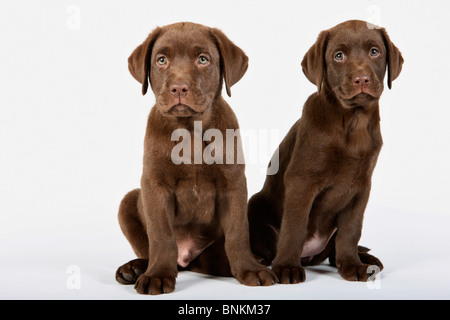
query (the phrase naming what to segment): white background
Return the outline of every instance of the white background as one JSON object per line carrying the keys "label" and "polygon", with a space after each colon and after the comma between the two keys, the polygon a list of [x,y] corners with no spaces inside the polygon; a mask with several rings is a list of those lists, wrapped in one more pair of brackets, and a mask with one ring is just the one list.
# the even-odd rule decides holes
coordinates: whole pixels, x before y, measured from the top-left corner
{"label": "white background", "polygon": [[[449,56],[450,6],[447,1],[360,1],[263,1],[259,0],[197,1],[2,1],[0,11],[0,272],[0,298],[5,299],[377,299],[450,299],[450,269],[449,242],[450,150]],[[405,59],[403,70],[390,91],[386,88],[380,103],[384,146],[374,173],[372,193],[366,213],[362,241],[386,266],[374,289],[363,283],[352,283],[341,279],[333,268],[326,266],[308,268],[306,282],[298,285],[277,285],[266,288],[248,288],[233,279],[208,277],[188,272],[179,274],[175,293],[156,297],[138,296],[132,287],[120,285],[114,279],[116,267],[135,257],[120,231],[117,220],[117,209],[123,194],[138,186],[142,168],[142,147],[147,115],[154,102],[152,92],[143,97],[140,86],[128,73],[127,58],[153,28],[180,21],[192,21],[222,29],[250,58],[249,69],[243,79],[232,88],[232,98],[225,97],[237,114],[242,131],[276,132],[275,138],[260,136],[260,145],[268,150],[247,166],[249,196],[260,190],[265,178],[263,173],[271,153],[300,115],[304,101],[316,89],[302,74],[300,62],[320,31],[349,19],[369,20],[385,27]],[[71,288],[71,265],[79,269],[80,288]]]}

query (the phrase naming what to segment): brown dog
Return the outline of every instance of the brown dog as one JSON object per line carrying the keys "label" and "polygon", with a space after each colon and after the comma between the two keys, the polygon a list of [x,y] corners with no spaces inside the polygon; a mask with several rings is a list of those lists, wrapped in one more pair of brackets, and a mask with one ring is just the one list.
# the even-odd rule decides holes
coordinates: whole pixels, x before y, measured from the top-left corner
{"label": "brown dog", "polygon": [[372,175],[382,143],[378,102],[383,90],[383,79],[387,70],[388,88],[401,71],[403,59],[399,51],[390,40],[385,30],[372,26],[365,22],[356,20],[342,23],[331,29],[321,32],[316,42],[305,55],[302,65],[305,76],[318,87],[318,92],[311,95],[305,103],[301,119],[296,122],[279,146],[279,172],[275,175],[267,176],[263,189],[249,200],[249,219],[252,251],[263,259],[265,264],[273,263],[273,269],[282,283],[297,283],[305,280],[305,273],[302,266],[320,263],[328,257],[331,264],[337,266],[342,277],[348,280],[367,281],[371,274],[368,270],[368,265],[375,265],[382,269],[381,261],[367,253],[368,249],[358,246],[362,228],[363,216],[370,192]]}
{"label": "brown dog", "polygon": [[[246,285],[270,285],[278,280],[272,271],[256,261],[250,249],[247,214],[247,190],[243,164],[232,162],[239,149],[236,145],[230,150],[221,145],[213,151],[215,160],[221,151],[225,152],[222,161],[204,163],[202,157],[211,139],[202,139],[204,132],[213,128],[224,134],[227,129],[238,130],[238,122],[232,110],[221,96],[223,78],[229,96],[231,86],[238,82],[247,70],[248,59],[242,50],[233,44],[220,30],[192,23],[178,23],[160,28],[156,28],[140,46],[135,49],[129,59],[129,69],[134,78],[142,84],[142,94],[146,93],[149,81],[156,98],[156,103],[149,115],[144,145],[144,157],[141,187],[128,193],[122,201],[119,210],[119,220],[121,228],[139,259],[132,260],[117,269],[116,280],[124,284],[134,284],[138,294],[158,294],[173,292],[178,269],[187,269],[203,273],[222,276],[233,276]],[[172,141],[175,132],[187,133],[188,150],[184,149],[182,157],[173,158],[177,141]]]}

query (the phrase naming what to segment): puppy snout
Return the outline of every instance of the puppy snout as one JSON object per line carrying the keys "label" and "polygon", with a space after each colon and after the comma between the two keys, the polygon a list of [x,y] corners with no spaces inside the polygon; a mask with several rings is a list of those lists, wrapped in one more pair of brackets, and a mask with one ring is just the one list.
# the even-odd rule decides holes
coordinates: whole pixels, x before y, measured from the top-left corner
{"label": "puppy snout", "polygon": [[186,83],[174,83],[170,85],[170,92],[176,97],[185,97],[189,91],[190,89],[188,84]]}
{"label": "puppy snout", "polygon": [[352,80],[355,87],[361,89],[359,90],[363,90],[368,87],[371,83],[371,76],[369,75],[355,75]]}

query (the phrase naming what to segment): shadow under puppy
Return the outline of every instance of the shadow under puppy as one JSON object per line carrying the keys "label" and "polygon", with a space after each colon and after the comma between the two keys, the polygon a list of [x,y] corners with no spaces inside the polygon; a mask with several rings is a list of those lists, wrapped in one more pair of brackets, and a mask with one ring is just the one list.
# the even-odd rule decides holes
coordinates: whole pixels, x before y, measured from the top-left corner
{"label": "shadow under puppy", "polygon": [[[156,28],[141,45],[137,47],[129,58],[129,69],[134,78],[142,84],[142,94],[147,92],[149,81],[157,101],[149,114],[144,144],[143,171],[140,188],[129,192],[122,200],[119,210],[119,224],[138,258],[119,267],[116,273],[116,280],[123,284],[134,284],[138,294],[160,294],[174,291],[178,270],[189,270],[218,276],[233,276],[246,285],[272,285],[277,279],[271,270],[256,261],[250,249],[247,213],[247,188],[243,164],[228,161],[231,152],[234,161],[240,143],[233,143],[234,149],[230,150],[221,145],[215,152],[223,151],[223,160],[209,164],[197,159],[212,141],[202,138],[208,129],[218,129],[224,136],[227,129],[238,130],[238,122],[231,108],[221,96],[223,78],[229,96],[231,86],[238,82],[247,70],[248,59],[242,50],[233,44],[220,30],[186,22]],[[176,153],[174,162],[174,148],[179,142],[172,139],[174,132],[188,133],[187,140],[189,148]],[[195,125],[195,121],[201,121],[200,131]]]}
{"label": "shadow under puppy", "polygon": [[266,265],[273,263],[272,269],[283,283],[297,283],[306,280],[303,266],[317,264],[328,258],[344,279],[355,281],[366,281],[371,275],[368,271],[368,265],[383,267],[380,261],[368,253],[369,249],[358,246],[361,235],[363,216],[369,197],[372,175],[382,144],[380,129],[379,100],[383,90],[383,81],[387,68],[387,83],[389,88],[401,71],[403,59],[397,47],[391,42],[385,29],[376,27],[363,21],[351,20],[320,33],[316,42],[306,54],[302,62],[303,71],[308,79],[317,86],[317,91],[308,98],[304,106],[302,117],[295,123],[279,146],[279,172],[274,175],[268,175],[261,191],[249,200],[249,218],[251,245],[253,252],[262,258]]}

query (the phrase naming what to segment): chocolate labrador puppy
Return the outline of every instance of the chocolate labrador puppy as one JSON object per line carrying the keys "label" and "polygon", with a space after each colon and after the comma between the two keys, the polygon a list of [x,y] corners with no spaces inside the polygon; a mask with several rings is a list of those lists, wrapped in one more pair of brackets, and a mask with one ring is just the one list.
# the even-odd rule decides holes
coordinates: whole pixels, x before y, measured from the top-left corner
{"label": "chocolate labrador puppy", "polygon": [[361,21],[354,20],[345,22],[320,33],[316,42],[305,55],[301,66],[306,76],[317,87],[317,91],[308,98],[304,106],[301,119],[296,122],[279,146],[279,172],[275,175],[268,175],[261,191],[249,200],[249,218],[251,245],[253,252],[262,258],[265,264],[273,263],[272,267],[282,283],[297,283],[306,280],[303,266],[317,264],[328,258],[331,264],[335,265],[343,278],[352,281],[366,281],[372,275],[368,270],[368,265],[375,265],[382,269],[382,264],[378,259],[366,252],[370,249],[358,246],[362,228],[363,216],[371,188],[371,178],[382,144],[380,129],[379,100],[383,90],[383,80],[387,68],[387,83],[389,88],[401,71],[403,60],[402,55],[389,38],[385,30]]}
{"label": "chocolate labrador puppy", "polygon": [[[231,86],[238,82],[247,70],[248,59],[244,52],[230,41],[220,30],[186,22],[156,28],[141,45],[137,47],[129,58],[129,69],[134,78],[142,84],[142,94],[147,92],[149,83],[156,97],[156,103],[149,115],[144,144],[143,174],[141,180],[141,188],[129,192],[120,203],[119,220],[121,228],[138,258],[119,267],[116,273],[117,281],[124,284],[134,284],[138,294],[160,294],[174,291],[178,270],[189,270],[220,276],[233,276],[246,285],[271,285],[278,280],[272,271],[256,261],[250,249],[247,213],[247,191],[244,165],[231,161],[237,155],[239,143],[234,143],[234,150],[215,142],[215,158],[222,152],[224,161],[205,161],[202,157],[212,139],[205,136],[207,130],[214,129],[225,136],[226,129],[238,130],[238,123],[235,115],[230,107],[221,96],[223,78],[229,96]],[[189,141],[183,141],[189,148],[176,149],[180,136]]]}

